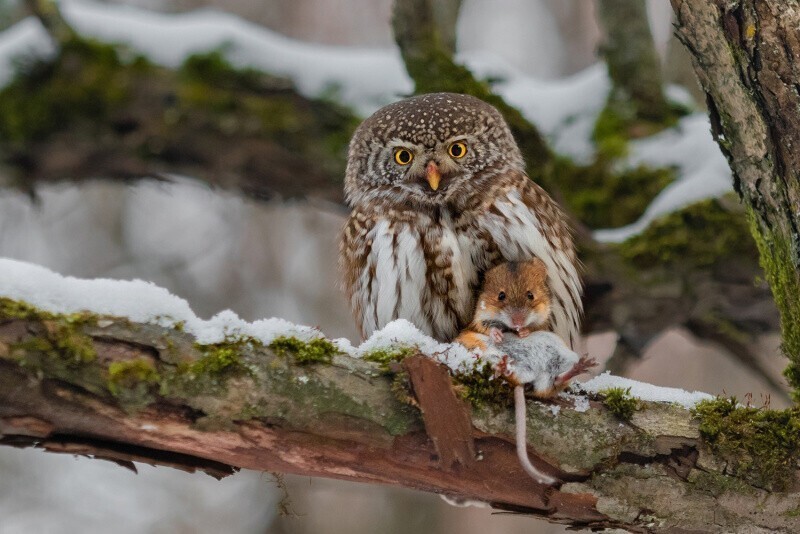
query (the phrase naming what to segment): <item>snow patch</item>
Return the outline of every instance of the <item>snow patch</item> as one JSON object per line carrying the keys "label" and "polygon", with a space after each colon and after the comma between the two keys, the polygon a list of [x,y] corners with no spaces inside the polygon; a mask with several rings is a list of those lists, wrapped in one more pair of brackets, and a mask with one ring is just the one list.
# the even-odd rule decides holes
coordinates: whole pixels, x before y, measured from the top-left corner
{"label": "snow patch", "polygon": [[682,389],[658,386],[626,378],[612,375],[608,371],[580,384],[574,386],[588,393],[596,394],[610,388],[620,388],[625,389],[630,388],[630,396],[645,401],[675,403],[689,409],[704,400],[713,400],[713,396],[707,393],[695,391],[689,392]]}
{"label": "snow patch", "polygon": [[[194,336],[199,344],[215,344],[230,339],[253,338],[266,345],[283,336],[294,337],[304,341],[323,338],[323,333],[315,328],[298,325],[280,318],[263,319],[252,322],[245,321],[231,310],[225,310],[206,320],[199,318],[191,309],[187,301],[150,282],[140,280],[82,279],[61,275],[35,264],[0,257],[0,296],[25,302],[43,311],[66,314],[86,311],[96,314],[127,318],[134,322],[154,324],[169,328],[181,324],[184,331]],[[447,365],[454,371],[468,371],[478,359],[478,355],[457,344],[442,343],[426,335],[406,320],[395,320],[356,348],[345,338],[332,340],[339,350],[358,358],[373,350],[411,347]]]}
{"label": "snow patch", "polygon": [[[582,413],[588,411],[590,408],[590,402],[588,398],[584,395],[579,395],[563,392],[559,394],[560,397],[570,401],[573,403],[573,409],[575,412]],[[573,384],[570,389],[574,390],[577,389],[578,385]]]}
{"label": "snow patch", "polygon": [[466,372],[473,368],[480,357],[478,353],[472,352],[461,345],[456,343],[442,343],[423,333],[409,321],[403,319],[399,319],[389,323],[382,329],[374,333],[356,349],[349,352],[356,357],[360,357],[369,352],[378,349],[399,349],[409,347],[413,347],[420,352],[429,356],[446,365],[452,370],[458,372]]}
{"label": "snow patch", "polygon": [[251,337],[265,344],[271,343],[276,337],[291,336],[306,341],[324,336],[319,330],[309,327],[296,325],[285,320],[274,318],[255,321],[251,323],[243,320],[230,310],[223,311],[208,320],[201,319],[194,314],[187,301],[150,282],[138,280],[82,279],[60,275],[40,266],[15,260],[0,258],[0,296],[25,302],[42,310],[53,313],[72,313],[86,311],[102,315],[126,317],[135,322],[155,324],[165,327],[174,327],[182,322],[184,331],[195,336],[198,343],[203,344],[219,343],[228,338]]}

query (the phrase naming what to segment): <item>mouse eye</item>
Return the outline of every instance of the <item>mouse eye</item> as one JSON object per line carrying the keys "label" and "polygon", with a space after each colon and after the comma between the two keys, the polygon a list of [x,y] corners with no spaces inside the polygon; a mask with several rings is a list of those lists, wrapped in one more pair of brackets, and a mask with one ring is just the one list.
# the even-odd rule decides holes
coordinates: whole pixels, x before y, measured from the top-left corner
{"label": "mouse eye", "polygon": [[506,297],[506,296],[505,292],[501,291],[498,295],[498,300],[500,301],[504,301]]}
{"label": "mouse eye", "polygon": [[533,300],[534,298],[534,296],[532,292],[530,291],[527,292],[527,297],[529,300]]}

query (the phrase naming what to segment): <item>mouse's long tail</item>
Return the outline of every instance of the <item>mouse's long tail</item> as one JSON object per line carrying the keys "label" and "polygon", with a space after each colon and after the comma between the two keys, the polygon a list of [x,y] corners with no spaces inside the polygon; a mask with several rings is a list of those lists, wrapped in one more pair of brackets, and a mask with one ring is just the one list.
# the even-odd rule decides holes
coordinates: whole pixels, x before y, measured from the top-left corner
{"label": "mouse's long tail", "polygon": [[543,473],[534,466],[530,461],[527,452],[526,427],[526,404],[523,386],[515,386],[514,390],[515,402],[516,436],[516,447],[519,460],[523,468],[533,479],[542,484],[551,485],[557,482],[557,479]]}

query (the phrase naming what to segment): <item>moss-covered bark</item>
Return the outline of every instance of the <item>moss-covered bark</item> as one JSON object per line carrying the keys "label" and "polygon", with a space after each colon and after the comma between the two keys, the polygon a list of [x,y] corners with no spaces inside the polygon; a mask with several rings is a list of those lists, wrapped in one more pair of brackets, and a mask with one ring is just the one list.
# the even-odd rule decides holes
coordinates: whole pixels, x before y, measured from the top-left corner
{"label": "moss-covered bark", "polygon": [[[474,404],[472,420],[475,457],[470,465],[440,466],[435,446],[425,434],[417,408],[398,400],[392,378],[380,364],[337,354],[335,346],[324,340],[308,343],[283,337],[268,347],[244,338],[209,346],[199,345],[178,326],[171,329],[89,314],[58,315],[42,312],[17,301],[0,300],[0,444],[33,445],[49,450],[88,454],[126,464],[132,460],[207,471],[219,477],[240,467],[399,485],[487,501],[498,508],[522,511],[550,520],[585,527],[619,527],[638,532],[667,532],[678,528],[711,532],[748,532],[757,527],[790,533],[798,529],[796,481],[795,438],[785,439],[789,428],[798,425],[797,413],[740,409],[726,400],[704,406],[694,415],[674,405],[625,402],[627,423],[614,413],[625,398],[606,399],[612,410],[595,401],[584,411],[577,411],[565,400],[559,406],[528,402],[528,439],[534,459],[563,481],[550,490],[536,484],[518,467],[513,444],[513,411],[500,395]],[[755,463],[749,455],[768,446],[773,462]],[[77,345],[80,353],[92,356],[75,359]],[[716,510],[715,521],[709,519],[709,510]]]}
{"label": "moss-covered bark", "polygon": [[800,211],[800,152],[796,148],[800,142],[800,95],[798,91],[800,46],[797,29],[800,24],[800,3],[796,0],[750,0],[722,3],[711,0],[690,1],[671,0],[677,16],[677,34],[692,54],[696,72],[707,97],[715,138],[728,159],[734,174],[735,189],[752,214],[753,228],[761,255],[761,260],[781,314],[784,351],[791,362],[786,375],[796,391],[800,391],[800,308],[797,303],[800,275]]}

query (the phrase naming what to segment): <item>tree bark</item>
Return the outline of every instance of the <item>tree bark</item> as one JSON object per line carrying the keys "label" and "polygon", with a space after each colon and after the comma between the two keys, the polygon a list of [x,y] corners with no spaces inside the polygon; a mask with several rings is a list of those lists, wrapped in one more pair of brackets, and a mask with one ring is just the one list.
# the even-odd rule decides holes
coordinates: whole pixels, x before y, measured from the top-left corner
{"label": "tree bark", "polygon": [[275,346],[266,347],[240,340],[227,346],[202,347],[184,332],[115,318],[80,315],[28,315],[0,317],[0,443],[105,458],[134,469],[133,461],[204,471],[220,478],[240,468],[265,470],[401,486],[489,503],[496,507],[578,527],[617,527],[639,532],[703,531],[708,532],[751,532],[756,526],[789,533],[797,528],[792,512],[798,503],[797,483],[786,493],[766,490],[725,474],[726,464],[702,440],[690,412],[672,405],[647,403],[624,424],[595,401],[587,411],[578,411],[566,400],[555,405],[528,402],[529,453],[536,464],[560,481],[552,489],[533,482],[519,467],[513,440],[513,412],[510,406],[489,404],[470,410],[451,393],[442,396],[450,380],[444,368],[421,356],[404,361],[420,410],[400,401],[391,377],[381,372],[377,364],[339,354],[329,363],[305,364]]}
{"label": "tree bark", "polygon": [[706,94],[714,136],[728,159],[734,174],[734,187],[751,214],[754,234],[759,245],[762,263],[780,311],[783,334],[783,347],[791,363],[785,374],[797,391],[800,387],[800,243],[800,153],[797,148],[800,141],[800,61],[800,3],[796,0],[746,0],[734,2],[671,0],[677,17],[676,33],[692,54],[696,73]]}

